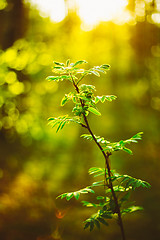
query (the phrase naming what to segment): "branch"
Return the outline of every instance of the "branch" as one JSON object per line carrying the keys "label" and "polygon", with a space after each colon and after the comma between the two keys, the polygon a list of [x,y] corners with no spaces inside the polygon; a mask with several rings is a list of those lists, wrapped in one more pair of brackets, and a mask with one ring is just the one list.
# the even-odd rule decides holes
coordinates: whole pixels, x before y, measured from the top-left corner
{"label": "branch", "polygon": [[[112,154],[108,152],[106,154],[105,152],[101,145],[97,142],[97,140],[94,135],[89,125],[88,120],[85,114],[83,112],[83,117],[86,124],[87,125],[82,126],[88,129],[89,132],[93,138],[94,141],[102,153],[105,159],[105,164],[108,172],[109,180],[109,184],[106,185],[111,189],[112,194],[115,204],[115,213],[119,214],[118,215],[118,221],[121,231],[122,235],[122,239],[124,240],[126,239],[125,236],[123,224],[121,215],[120,208],[119,206],[117,197],[113,188],[113,186],[111,176],[112,176],[111,171],[109,159],[109,156]],[[73,83],[73,85],[78,94],[80,93],[79,89],[72,76],[70,72],[70,75]],[[84,103],[80,98],[80,101],[82,108],[86,105]]]}

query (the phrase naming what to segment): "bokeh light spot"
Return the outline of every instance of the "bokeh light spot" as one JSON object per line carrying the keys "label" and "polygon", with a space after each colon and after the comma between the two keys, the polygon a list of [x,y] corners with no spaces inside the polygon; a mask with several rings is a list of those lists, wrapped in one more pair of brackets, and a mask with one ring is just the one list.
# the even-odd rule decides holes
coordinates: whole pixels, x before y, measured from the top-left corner
{"label": "bokeh light spot", "polygon": [[13,125],[13,121],[11,117],[7,116],[5,118],[4,116],[2,120],[3,126],[5,129],[10,129]]}
{"label": "bokeh light spot", "polygon": [[9,86],[9,91],[14,94],[17,95],[21,94],[22,92],[23,94],[24,88],[24,84],[21,82],[17,82],[19,81],[16,82]]}
{"label": "bokeh light spot", "polygon": [[6,0],[0,0],[0,10],[2,10],[6,8],[8,4],[7,4]]}
{"label": "bokeh light spot", "polygon": [[5,81],[10,84],[15,82],[17,80],[17,76],[15,72],[11,71],[9,72],[8,72],[5,78]]}

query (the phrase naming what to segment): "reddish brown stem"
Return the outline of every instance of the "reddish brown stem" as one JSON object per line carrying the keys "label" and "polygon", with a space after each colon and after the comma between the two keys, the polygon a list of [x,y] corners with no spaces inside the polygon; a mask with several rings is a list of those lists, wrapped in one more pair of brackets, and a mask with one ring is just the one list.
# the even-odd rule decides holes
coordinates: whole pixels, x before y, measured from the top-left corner
{"label": "reddish brown stem", "polygon": [[125,236],[123,224],[121,215],[120,208],[118,202],[118,200],[113,187],[111,176],[112,176],[111,171],[109,160],[109,156],[112,154],[108,152],[106,154],[100,144],[98,143],[94,135],[91,130],[87,119],[85,115],[83,115],[85,123],[86,123],[87,128],[89,132],[92,136],[94,141],[101,151],[105,159],[105,163],[107,168],[109,180],[109,184],[108,186],[111,190],[112,194],[115,204],[115,211],[118,215],[118,222],[121,230],[122,238],[124,240],[126,239]]}
{"label": "reddish brown stem", "polygon": [[[88,130],[92,137],[94,141],[102,153],[105,159],[105,164],[108,172],[108,176],[109,182],[107,185],[111,190],[112,195],[115,203],[115,213],[119,214],[118,215],[118,223],[120,227],[121,231],[122,237],[123,240],[126,240],[124,230],[121,214],[120,209],[118,202],[118,199],[114,190],[111,177],[112,177],[110,164],[109,160],[109,156],[112,154],[108,152],[106,154],[102,147],[97,141],[97,140],[94,135],[89,125],[88,120],[85,114],[83,112],[84,123],[85,121],[85,126]],[[74,81],[71,74],[70,75],[72,79],[73,85],[77,93],[79,93],[80,92],[78,87]],[[84,104],[82,100],[80,98],[80,102],[82,107],[83,108],[85,104]]]}

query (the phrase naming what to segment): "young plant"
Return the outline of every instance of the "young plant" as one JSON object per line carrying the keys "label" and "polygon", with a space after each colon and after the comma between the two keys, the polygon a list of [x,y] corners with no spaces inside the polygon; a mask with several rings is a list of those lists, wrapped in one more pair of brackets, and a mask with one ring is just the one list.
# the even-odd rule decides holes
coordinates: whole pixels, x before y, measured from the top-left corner
{"label": "young plant", "polygon": [[149,188],[150,184],[145,181],[126,175],[120,174],[111,169],[110,158],[113,152],[122,150],[132,155],[132,151],[126,146],[131,143],[136,143],[140,140],[143,133],[139,132],[129,139],[116,142],[111,142],[103,138],[105,137],[96,136],[91,129],[88,119],[88,115],[91,113],[100,116],[101,114],[96,106],[99,102],[103,103],[106,101],[111,102],[118,97],[111,95],[95,96],[95,86],[91,85],[81,84],[82,80],[88,75],[94,74],[100,78],[100,73],[105,73],[109,70],[110,66],[105,64],[88,69],[80,68],[81,64],[88,63],[85,61],[78,61],[75,63],[71,63],[67,60],[66,64],[57,62],[54,62],[53,71],[56,75],[47,77],[47,80],[59,82],[65,80],[69,81],[73,88],[72,92],[65,94],[61,102],[61,106],[64,106],[70,99],[74,105],[72,112],[72,116],[64,115],[66,116],[52,117],[48,119],[51,126],[57,128],[56,132],[63,129],[66,124],[73,122],[79,124],[89,132],[80,136],[87,140],[92,141],[96,144],[102,154],[105,161],[105,167],[103,168],[93,167],[89,169],[89,174],[95,177],[102,177],[101,181],[94,182],[89,186],[77,191],[64,193],[59,196],[61,199],[66,198],[67,202],[73,197],[78,200],[81,194],[91,193],[95,193],[95,188],[103,186],[104,194],[96,197],[96,202],[92,202],[82,201],[84,207],[94,207],[97,211],[90,217],[84,221],[84,229],[89,228],[91,232],[95,226],[100,229],[100,223],[108,226],[107,219],[116,219],[121,231],[122,240],[125,240],[125,234],[123,225],[122,216],[128,213],[143,209],[142,207],[134,206],[128,202],[131,192],[140,187]]}

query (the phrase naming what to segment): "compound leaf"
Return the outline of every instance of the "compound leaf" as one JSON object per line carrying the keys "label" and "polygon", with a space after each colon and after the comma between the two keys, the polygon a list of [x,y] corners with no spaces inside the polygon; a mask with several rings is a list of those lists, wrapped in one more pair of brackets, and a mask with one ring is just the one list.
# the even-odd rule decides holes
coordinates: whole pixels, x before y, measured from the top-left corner
{"label": "compound leaf", "polygon": [[68,193],[64,193],[58,196],[57,198],[62,198],[60,199],[66,198],[67,202],[68,201],[74,196],[76,199],[77,201],[79,198],[80,194],[93,193],[95,193],[94,190],[93,190],[89,187],[85,187],[87,188],[84,188],[80,190],[73,192]]}
{"label": "compound leaf", "polygon": [[122,210],[122,212],[121,210],[122,214],[131,213],[136,211],[143,210],[143,207],[139,206],[131,206],[127,208]]}

